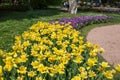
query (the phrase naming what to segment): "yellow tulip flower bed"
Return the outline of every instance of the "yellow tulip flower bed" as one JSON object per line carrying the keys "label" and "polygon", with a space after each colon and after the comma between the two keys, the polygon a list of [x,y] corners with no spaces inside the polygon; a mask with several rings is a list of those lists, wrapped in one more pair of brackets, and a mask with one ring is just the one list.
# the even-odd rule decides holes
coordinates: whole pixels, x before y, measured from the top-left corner
{"label": "yellow tulip flower bed", "polygon": [[[83,36],[81,36],[80,32],[79,32],[72,28],[72,27],[69,23],[62,26],[56,22],[57,23],[52,24],[45,22],[38,22],[37,24],[33,24],[28,31],[26,31],[20,36],[16,36],[14,46],[13,44],[12,49],[10,52],[6,52],[2,50],[0,50],[0,80],[102,80],[113,79],[114,75],[117,72],[114,70],[109,70],[109,66],[108,62],[100,62],[98,57],[98,53],[102,53],[104,50],[96,45],[85,41]],[[119,72],[120,70],[120,65],[119,64],[116,68]]]}

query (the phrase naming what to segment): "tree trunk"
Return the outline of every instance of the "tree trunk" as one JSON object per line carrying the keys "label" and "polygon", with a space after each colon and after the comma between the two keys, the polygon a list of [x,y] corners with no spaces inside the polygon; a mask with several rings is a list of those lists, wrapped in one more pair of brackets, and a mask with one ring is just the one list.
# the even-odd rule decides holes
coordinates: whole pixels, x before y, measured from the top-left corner
{"label": "tree trunk", "polygon": [[69,2],[69,13],[72,14],[76,14],[77,12],[77,0],[68,0]]}

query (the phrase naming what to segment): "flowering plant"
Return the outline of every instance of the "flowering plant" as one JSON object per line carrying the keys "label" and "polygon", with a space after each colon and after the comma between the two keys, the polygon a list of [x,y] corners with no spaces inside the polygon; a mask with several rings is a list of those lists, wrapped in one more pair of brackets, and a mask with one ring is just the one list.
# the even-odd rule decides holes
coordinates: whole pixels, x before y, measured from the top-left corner
{"label": "flowering plant", "polygon": [[[81,28],[86,25],[96,23],[103,22],[108,21],[106,20],[113,18],[109,16],[82,16],[80,17],[66,18],[59,19],[58,22],[62,25],[67,24],[65,23],[69,23],[75,28]],[[54,22],[53,21],[53,23],[54,23]]]}
{"label": "flowering plant", "polygon": [[[14,45],[12,46],[12,50],[9,52],[5,52],[2,50],[0,50],[0,80],[98,80],[113,79],[113,74],[115,74],[115,70],[110,70],[107,68],[111,66],[106,62],[100,62],[98,57],[98,53],[102,53],[104,50],[96,45],[89,42],[85,42],[83,36],[81,36],[80,32],[79,32],[74,29],[72,29],[72,26],[68,24],[62,26],[58,23],[52,24],[45,22],[38,22],[38,23],[31,26],[29,30],[24,32],[21,36],[16,36]],[[119,64],[116,68],[119,72],[120,70],[120,65]]]}

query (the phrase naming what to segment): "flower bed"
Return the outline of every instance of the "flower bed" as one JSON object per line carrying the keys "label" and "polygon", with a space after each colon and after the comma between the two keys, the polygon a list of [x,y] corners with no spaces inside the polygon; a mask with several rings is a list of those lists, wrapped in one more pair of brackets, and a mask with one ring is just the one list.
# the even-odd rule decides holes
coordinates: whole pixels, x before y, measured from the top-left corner
{"label": "flower bed", "polygon": [[[21,36],[16,36],[14,45],[12,46],[12,50],[9,52],[5,52],[2,50],[0,50],[0,80],[100,80],[113,79],[113,77],[116,71],[112,69],[111,71],[109,68],[110,67],[108,63],[109,62],[100,62],[98,57],[98,53],[102,53],[104,50],[96,45],[89,42],[85,42],[83,36],[81,36],[80,32],[79,32],[74,29],[72,29],[72,26],[68,24],[62,26],[59,24],[52,24],[44,22],[38,22],[38,23],[31,26],[29,30],[24,32]],[[119,72],[120,70],[120,65],[119,64],[116,68]]]}
{"label": "flower bed", "polygon": [[105,7],[104,9],[103,7],[101,11],[106,12],[119,13],[120,13],[120,9],[119,8],[115,8],[109,7],[110,8]]}
{"label": "flower bed", "polygon": [[[81,17],[67,18],[63,18],[58,20],[58,24],[59,22],[62,26],[63,25],[67,23],[71,24],[74,28],[82,28],[84,26],[91,24],[104,22],[112,18],[113,17],[107,16],[81,16]],[[53,21],[53,23],[54,23],[54,22]]]}

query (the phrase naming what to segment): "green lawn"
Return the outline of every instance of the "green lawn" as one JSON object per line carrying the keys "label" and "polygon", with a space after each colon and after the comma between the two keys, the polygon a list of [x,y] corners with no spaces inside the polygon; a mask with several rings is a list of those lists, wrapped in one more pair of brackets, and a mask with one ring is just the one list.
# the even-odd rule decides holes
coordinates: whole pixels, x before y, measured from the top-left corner
{"label": "green lawn", "polygon": [[[0,49],[2,49],[8,51],[11,49],[11,45],[13,45],[15,35],[20,35],[26,30],[33,24],[37,22],[38,21],[48,21],[46,22],[54,20],[61,18],[69,17],[80,16],[88,16],[103,15],[114,16],[114,18],[110,20],[111,21],[106,23],[96,24],[90,25],[85,27],[80,30],[84,36],[86,36],[90,30],[96,27],[99,27],[105,25],[109,25],[116,24],[120,23],[120,16],[119,14],[109,13],[92,12],[85,12],[77,11],[79,12],[75,15],[72,15],[64,11],[57,9],[53,8],[55,9],[50,8],[49,9],[43,10],[28,11],[24,12],[7,11],[0,11]],[[116,80],[120,80],[119,73],[115,79]]]}

